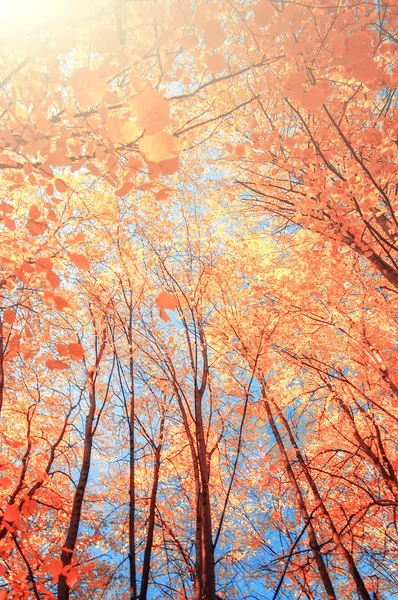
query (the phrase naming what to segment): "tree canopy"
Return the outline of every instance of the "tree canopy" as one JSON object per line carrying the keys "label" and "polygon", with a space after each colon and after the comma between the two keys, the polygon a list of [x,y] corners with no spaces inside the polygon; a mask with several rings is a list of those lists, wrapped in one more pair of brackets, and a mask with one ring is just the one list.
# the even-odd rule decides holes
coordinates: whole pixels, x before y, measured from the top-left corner
{"label": "tree canopy", "polygon": [[78,0],[15,0],[0,7],[0,600],[233,600],[322,599],[391,600],[398,591],[398,388],[397,351],[398,237],[397,0]]}

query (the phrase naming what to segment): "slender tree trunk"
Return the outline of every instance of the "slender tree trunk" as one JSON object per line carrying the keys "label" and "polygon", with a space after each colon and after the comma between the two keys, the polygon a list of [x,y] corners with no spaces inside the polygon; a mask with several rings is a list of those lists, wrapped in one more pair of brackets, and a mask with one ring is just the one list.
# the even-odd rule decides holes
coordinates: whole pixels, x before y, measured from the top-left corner
{"label": "slender tree trunk", "polygon": [[203,553],[203,518],[200,483],[198,479],[198,483],[196,487],[196,517],[195,540],[195,549],[196,553],[195,558],[195,563],[194,600],[202,600],[203,594],[203,562],[204,558]]}
{"label": "slender tree trunk", "polygon": [[390,469],[386,470],[379,458],[373,451],[371,447],[367,444],[358,431],[355,420],[350,411],[341,398],[335,394],[337,400],[344,413],[346,414],[352,426],[353,430],[354,436],[359,446],[367,457],[369,461],[374,467],[384,481],[394,497],[396,503],[398,500],[398,482],[394,471]]}
{"label": "slender tree trunk", "polygon": [[291,444],[295,451],[296,456],[319,507],[320,512],[327,522],[330,528],[333,540],[341,554],[354,581],[360,598],[364,600],[371,600],[370,596],[368,592],[361,576],[357,568],[352,555],[345,547],[330,515],[319,492],[314,480],[301,453],[289,424],[276,402],[271,401],[276,410],[278,415],[288,435]]}
{"label": "slender tree trunk", "polygon": [[203,596],[205,600],[216,600],[214,555],[212,541],[212,528],[211,511],[209,487],[209,475],[206,452],[206,444],[203,424],[202,409],[202,395],[199,390],[195,390],[195,407],[196,429],[198,455],[201,481],[201,495],[200,500],[202,519],[202,531],[201,550],[203,558]]}
{"label": "slender tree trunk", "polygon": [[266,396],[263,382],[262,387],[262,395],[269,422],[278,446],[284,466],[292,486],[296,494],[296,498],[301,515],[305,523],[309,523],[307,527],[308,531],[309,543],[315,559],[322,582],[329,600],[338,600],[325,563],[323,558],[311,518],[306,506],[305,501],[292,468],[280,434],[275,423],[269,402]]}
{"label": "slender tree trunk", "polygon": [[1,318],[1,313],[0,316],[0,414],[3,406],[4,392],[4,345],[3,328],[3,324]]}
{"label": "slender tree trunk", "polygon": [[[377,271],[379,271],[394,288],[398,289],[398,272],[381,257],[375,252],[371,248],[370,253],[366,257],[373,265]],[[360,255],[364,256],[364,251],[359,247],[355,243],[354,250]]]}
{"label": "slender tree trunk", "polygon": [[198,464],[198,460],[197,451],[195,447],[195,442],[189,424],[187,413],[184,406],[184,402],[179,390],[172,366],[172,362],[168,362],[171,373],[171,382],[177,399],[183,422],[184,430],[186,435],[190,450],[195,482],[195,497],[196,507],[195,516],[196,520],[195,527],[195,566],[194,589],[194,600],[202,600],[203,574],[202,539],[202,510],[200,476],[200,470]]}
{"label": "slender tree trunk", "polygon": [[136,559],[135,524],[135,500],[136,496],[135,485],[135,399],[134,376],[134,366],[132,340],[132,307],[131,302],[132,298],[130,296],[129,317],[128,339],[129,351],[129,364],[130,386],[129,426],[129,560],[130,582],[130,600],[136,600],[137,596]]}
{"label": "slender tree trunk", "polygon": [[[71,516],[66,539],[61,555],[61,560],[64,567],[71,564],[73,554],[77,539],[83,502],[89,474],[91,463],[91,458],[93,434],[93,424],[95,415],[96,405],[95,374],[91,370],[88,374],[89,400],[89,411],[86,418],[84,444],[82,464],[78,484],[74,495]],[[70,589],[67,584],[65,575],[60,575],[58,585],[58,600],[69,600]]]}
{"label": "slender tree trunk", "polygon": [[201,375],[201,386],[198,385],[198,373],[196,353],[193,349],[187,324],[183,317],[183,322],[187,339],[194,382],[194,417],[195,439],[192,435],[183,400],[178,387],[171,361],[168,362],[172,378],[173,388],[177,398],[183,419],[184,426],[191,453],[195,480],[196,518],[195,549],[196,553],[194,591],[194,600],[216,600],[214,553],[212,539],[212,528],[209,486],[209,471],[207,463],[206,443],[202,412],[202,399],[206,389],[208,376],[208,364],[205,339],[203,329],[199,318],[197,324],[200,337],[200,344],[203,361],[203,367]]}
{"label": "slender tree trunk", "polygon": [[157,493],[159,481],[161,448],[162,446],[164,430],[165,416],[163,415],[161,420],[159,442],[155,448],[154,463],[154,471],[148,519],[148,527],[146,543],[144,554],[139,600],[147,600],[147,593],[149,581],[151,557],[153,542],[155,522],[155,516],[157,497]]}

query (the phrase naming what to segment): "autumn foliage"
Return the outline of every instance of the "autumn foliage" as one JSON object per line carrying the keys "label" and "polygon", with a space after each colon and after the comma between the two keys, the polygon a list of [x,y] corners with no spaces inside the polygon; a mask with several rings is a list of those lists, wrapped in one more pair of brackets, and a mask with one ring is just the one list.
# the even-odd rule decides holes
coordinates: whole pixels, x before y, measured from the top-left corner
{"label": "autumn foliage", "polygon": [[239,600],[254,598],[390,600],[397,593],[398,419],[397,325],[398,263],[397,167],[398,5],[396,0],[299,1],[101,0],[16,0],[0,8],[0,599]]}

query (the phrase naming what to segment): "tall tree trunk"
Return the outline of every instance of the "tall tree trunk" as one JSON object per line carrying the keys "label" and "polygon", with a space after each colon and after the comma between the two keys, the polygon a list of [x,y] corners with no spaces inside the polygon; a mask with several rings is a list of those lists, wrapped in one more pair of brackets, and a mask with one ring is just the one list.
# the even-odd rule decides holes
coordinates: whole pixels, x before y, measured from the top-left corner
{"label": "tall tree trunk", "polygon": [[[75,491],[72,508],[71,516],[66,539],[61,555],[61,560],[64,567],[71,564],[74,549],[76,544],[80,522],[82,507],[91,464],[91,458],[93,434],[93,428],[96,406],[95,375],[92,370],[88,374],[89,400],[89,411],[86,418],[83,457],[78,484]],[[67,583],[65,575],[60,575],[58,585],[58,600],[69,600],[70,589]]]}
{"label": "tall tree trunk", "polygon": [[333,540],[341,554],[356,585],[359,597],[363,600],[371,600],[370,596],[367,590],[363,580],[356,566],[353,556],[345,547],[331,517],[321,496],[314,480],[301,453],[289,424],[276,402],[272,401],[273,406],[274,406],[281,421],[288,435],[291,444],[295,451],[296,456],[319,507],[320,512],[327,522],[330,528]]}
{"label": "tall tree trunk", "polygon": [[134,365],[132,341],[132,298],[130,292],[129,319],[128,334],[129,356],[130,395],[129,418],[129,505],[129,561],[130,583],[130,600],[136,600],[137,596],[136,559],[135,524],[135,499],[136,495],[135,486],[135,399],[134,376]]}
{"label": "tall tree trunk", "polygon": [[196,521],[195,526],[195,566],[194,589],[194,600],[202,600],[203,574],[202,537],[202,521],[203,523],[202,512],[200,472],[198,461],[197,450],[195,446],[195,442],[189,424],[188,416],[184,405],[184,401],[179,389],[171,361],[168,359],[168,365],[170,370],[172,387],[177,399],[183,422],[184,429],[190,450],[191,457],[194,475],[195,487],[195,517]]}
{"label": "tall tree trunk", "polygon": [[196,428],[197,446],[201,483],[201,488],[200,505],[202,517],[202,529],[201,550],[203,558],[203,596],[205,600],[216,600],[214,555],[212,541],[212,528],[211,511],[209,487],[209,472],[207,463],[205,433],[204,432],[202,412],[202,394],[200,390],[195,390],[195,410]]}
{"label": "tall tree trunk", "polygon": [[147,600],[147,593],[149,581],[151,557],[153,542],[155,522],[155,516],[157,497],[157,493],[159,481],[160,465],[160,460],[164,431],[165,416],[163,414],[160,426],[159,444],[155,447],[154,462],[154,472],[148,519],[148,527],[147,536],[144,554],[139,600]]}
{"label": "tall tree trunk", "polygon": [[266,395],[264,382],[262,382],[262,395],[268,419],[280,452],[281,458],[292,486],[295,492],[298,506],[304,522],[307,526],[310,547],[312,551],[318,568],[319,574],[326,592],[328,599],[333,600],[338,600],[325,563],[323,558],[311,518],[306,506],[305,501],[293,470],[282,439],[275,423],[270,405]]}
{"label": "tall tree trunk", "polygon": [[3,328],[3,324],[0,313],[0,414],[3,406],[4,392],[4,345]]}
{"label": "tall tree trunk", "polygon": [[[349,409],[340,397],[336,394],[334,394],[341,408],[348,418],[352,426],[354,435],[359,447],[361,448],[367,459],[374,467],[384,481],[391,492],[396,503],[398,500],[398,483],[394,470],[386,468],[372,449],[370,445],[366,443],[359,432],[354,419]],[[390,463],[386,461],[386,466]]]}

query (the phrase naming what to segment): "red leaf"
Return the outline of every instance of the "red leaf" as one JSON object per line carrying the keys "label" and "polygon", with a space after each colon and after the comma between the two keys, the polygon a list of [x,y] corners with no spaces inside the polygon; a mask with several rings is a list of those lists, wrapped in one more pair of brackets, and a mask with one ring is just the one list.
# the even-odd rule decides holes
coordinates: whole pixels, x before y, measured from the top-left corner
{"label": "red leaf", "polygon": [[15,521],[20,515],[20,513],[18,508],[15,504],[11,504],[7,506],[3,516],[4,520],[11,523]]}
{"label": "red leaf", "polygon": [[36,509],[36,502],[35,500],[31,498],[27,498],[23,503],[21,509],[22,514],[26,517],[29,517],[33,515]]}
{"label": "red leaf", "polygon": [[63,564],[61,560],[59,559],[55,559],[46,564],[46,569],[52,576],[52,583],[56,583],[63,569]]}
{"label": "red leaf", "polygon": [[12,480],[7,476],[0,478],[0,487],[6,489],[10,488],[12,485]]}
{"label": "red leaf", "polygon": [[69,587],[69,588],[73,588],[76,583],[78,579],[78,574],[77,569],[72,567],[67,574],[66,578],[66,582]]}

